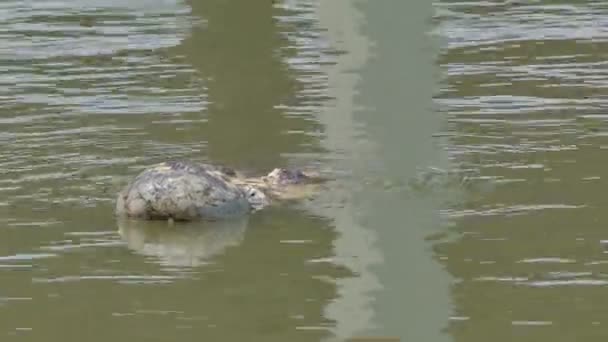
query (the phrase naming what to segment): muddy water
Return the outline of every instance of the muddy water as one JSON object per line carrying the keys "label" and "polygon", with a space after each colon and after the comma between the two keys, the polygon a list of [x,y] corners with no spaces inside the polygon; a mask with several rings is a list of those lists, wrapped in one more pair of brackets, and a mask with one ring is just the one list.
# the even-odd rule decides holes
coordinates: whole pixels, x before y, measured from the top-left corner
{"label": "muddy water", "polygon": [[499,341],[569,341],[573,340],[602,341],[608,332],[603,300],[608,282],[606,275],[606,171],[606,100],[604,95],[608,79],[605,71],[606,33],[602,26],[608,13],[604,3],[595,1],[570,1],[555,3],[549,1],[519,2],[469,2],[441,1],[436,4],[440,35],[445,43],[439,62],[445,77],[439,101],[449,120],[449,148],[454,167],[467,179],[462,185],[466,195],[445,209],[444,213],[451,223],[449,238],[434,244],[438,259],[457,280],[450,290],[455,310],[448,330],[456,341],[484,341],[489,338]]}
{"label": "muddy water", "polygon": [[[606,120],[604,113],[604,32],[602,25],[607,8],[598,2],[441,2],[414,4],[402,1],[269,2],[233,1],[5,1],[0,4],[0,333],[1,340],[173,340],[332,341],[354,336],[396,336],[419,341],[551,340],[600,340],[606,333],[602,296],[606,285],[602,199]],[[333,179],[316,199],[276,207],[240,220],[211,225],[189,224],[172,230],[162,223],[117,224],[111,214],[116,191],[140,168],[172,157],[223,163],[254,175],[281,164],[318,168]]]}
{"label": "muddy water", "polygon": [[328,335],[332,321],[323,314],[324,306],[337,295],[332,279],[353,276],[352,271],[330,262],[335,234],[330,221],[295,205],[268,211],[245,220],[218,225],[192,225],[169,231],[166,225],[118,225],[111,214],[116,191],[140,168],[167,159],[188,159],[223,163],[254,174],[276,166],[295,164],[315,167],[325,156],[318,137],[322,129],[314,116],[327,96],[320,64],[325,62],[311,6],[284,6],[246,1],[225,2],[139,1],[73,1],[61,2],[37,1],[6,1],[0,4],[0,143],[0,334],[2,340],[55,341],[82,339],[93,341],[122,340],[213,340],[314,341]]}

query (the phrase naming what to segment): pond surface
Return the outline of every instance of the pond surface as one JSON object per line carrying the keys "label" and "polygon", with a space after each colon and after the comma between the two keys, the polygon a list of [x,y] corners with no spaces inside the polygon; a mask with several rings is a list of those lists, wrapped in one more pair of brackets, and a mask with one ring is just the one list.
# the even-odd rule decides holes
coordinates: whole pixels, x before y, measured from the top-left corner
{"label": "pond surface", "polygon": [[608,332],[605,310],[602,300],[607,292],[606,211],[607,134],[606,95],[608,76],[605,70],[608,32],[603,28],[608,12],[607,4],[597,1],[470,2],[442,1],[436,4],[438,29],[446,44],[438,61],[445,75],[439,102],[448,119],[449,148],[453,169],[467,175],[465,196],[443,211],[452,224],[450,238],[435,245],[437,257],[457,282],[452,286],[451,297],[455,308],[449,330],[456,341],[484,341],[491,337],[494,341],[570,341],[574,340],[603,341]]}
{"label": "pond surface", "polygon": [[[393,336],[420,341],[602,340],[607,333],[602,299],[608,285],[603,191],[608,164],[602,162],[608,144],[604,60],[608,32],[602,28],[608,7],[596,1],[471,2],[341,1],[287,0],[283,2],[149,0],[111,1],[89,0],[46,1],[4,1],[0,6],[0,236],[0,339],[4,341],[126,340],[137,341],[188,341],[200,338],[217,341],[338,341],[357,336]],[[185,224],[170,230],[164,222],[119,224],[112,215],[116,193],[142,168],[171,158],[226,164],[254,176],[281,165],[319,170],[331,180],[324,191],[310,200],[276,206],[240,220],[213,224]]]}
{"label": "pond surface", "polygon": [[294,340],[317,340],[328,335],[333,321],[322,313],[324,306],[337,295],[332,279],[354,276],[351,271],[330,261],[335,234],[330,219],[296,205],[268,211],[241,221],[214,226],[191,225],[172,230],[164,225],[118,225],[112,214],[116,192],[141,168],[168,159],[187,159],[223,163],[255,175],[279,165],[299,165],[321,169],[327,153],[319,141],[321,126],[314,116],[326,98],[326,78],[320,70],[325,55],[311,5],[285,6],[249,2],[115,1],[73,1],[62,2],[32,1],[3,2],[0,6],[0,64],[3,70],[0,94],[0,170],[0,240],[0,337],[34,341],[183,340],[202,338],[220,341],[249,340],[277,341]]}

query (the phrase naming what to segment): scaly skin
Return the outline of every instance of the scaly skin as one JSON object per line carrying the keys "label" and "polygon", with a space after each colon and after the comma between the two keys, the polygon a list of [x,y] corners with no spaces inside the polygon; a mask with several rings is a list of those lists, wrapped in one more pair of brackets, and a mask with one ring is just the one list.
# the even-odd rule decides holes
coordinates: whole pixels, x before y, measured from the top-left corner
{"label": "scaly skin", "polygon": [[187,221],[201,219],[217,220],[238,217],[263,208],[270,204],[270,199],[296,199],[310,195],[311,191],[306,192],[302,186],[310,182],[314,178],[298,170],[275,169],[266,176],[259,178],[242,178],[233,169],[192,162],[177,161],[158,164],[143,171],[119,194],[116,205],[117,216],[151,220],[157,219]]}

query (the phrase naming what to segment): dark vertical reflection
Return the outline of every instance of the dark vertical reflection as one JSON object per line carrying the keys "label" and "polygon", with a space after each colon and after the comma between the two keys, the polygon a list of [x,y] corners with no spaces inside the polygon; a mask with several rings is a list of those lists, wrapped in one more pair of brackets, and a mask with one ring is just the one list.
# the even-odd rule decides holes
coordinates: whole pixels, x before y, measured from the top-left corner
{"label": "dark vertical reflection", "polygon": [[[310,34],[309,27],[278,26],[273,17],[284,16],[287,22],[314,22],[313,16],[273,8],[270,2],[192,2],[195,16],[209,21],[182,41],[182,33],[189,33],[189,8],[169,6],[162,16],[155,12],[161,3],[133,10],[116,5],[117,18],[98,4],[99,12],[89,17],[93,40],[88,35],[76,40],[73,34],[82,28],[62,22],[79,23],[87,12],[72,9],[77,4],[50,2],[59,23],[53,30],[67,46],[79,42],[66,52],[52,39],[31,50],[37,54],[106,51],[108,56],[42,60],[37,65],[46,75],[33,90],[29,86],[34,76],[15,67],[16,81],[8,95],[35,102],[31,109],[33,124],[19,121],[28,118],[12,108],[2,111],[3,119],[14,122],[8,130],[10,140],[14,133],[20,140],[0,152],[1,166],[12,173],[0,173],[1,191],[18,189],[0,202],[5,218],[0,218],[3,241],[0,257],[2,288],[0,292],[0,341],[15,336],[25,341],[67,341],[82,339],[89,341],[195,341],[319,341],[333,322],[324,316],[324,307],[336,297],[335,279],[345,276],[343,271],[331,265],[333,233],[331,220],[310,216],[297,209],[284,207],[251,216],[248,226],[215,240],[206,238],[205,231],[137,231],[121,241],[112,211],[115,192],[103,190],[119,177],[130,177],[145,164],[170,158],[206,159],[248,169],[265,169],[297,159],[300,154],[316,151],[318,126],[309,114],[318,108],[323,86],[300,70],[295,72],[287,57],[300,56],[284,34]],[[24,19],[45,34],[49,24],[46,17],[26,17],[30,8],[19,9],[8,22],[8,42],[24,49],[22,34],[18,29]],[[66,103],[55,107],[36,91],[49,89],[77,95],[53,97]],[[206,256],[208,263],[183,259]],[[209,110],[202,111],[203,99],[210,101]],[[46,110],[58,115],[49,117],[38,116]],[[43,13],[48,2],[37,1]],[[126,43],[112,50],[112,42]]]}
{"label": "dark vertical reflection", "polygon": [[313,131],[314,124],[302,117],[285,115],[284,111],[277,106],[288,105],[296,100],[297,82],[290,76],[281,49],[286,47],[287,40],[283,37],[273,16],[278,13],[271,1],[191,1],[193,14],[203,18],[205,23],[193,31],[191,36],[178,48],[187,55],[187,59],[198,71],[206,82],[209,105],[207,113],[208,124],[200,131],[200,138],[208,141],[208,159],[236,166],[258,169],[285,163],[281,154],[302,152],[313,139],[305,133]]}

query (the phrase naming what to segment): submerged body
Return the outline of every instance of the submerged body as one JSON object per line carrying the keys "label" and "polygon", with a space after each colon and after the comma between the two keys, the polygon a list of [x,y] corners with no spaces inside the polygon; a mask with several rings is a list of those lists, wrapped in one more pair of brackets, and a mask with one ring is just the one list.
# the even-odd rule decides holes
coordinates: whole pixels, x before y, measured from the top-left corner
{"label": "submerged body", "polygon": [[285,196],[289,191],[284,191],[291,186],[301,184],[310,178],[299,170],[275,169],[265,177],[248,179],[240,177],[233,170],[202,163],[177,161],[158,164],[143,171],[119,193],[116,205],[116,212],[118,216],[149,220],[173,220],[188,221],[200,219],[216,220],[239,217],[256,210],[261,209],[270,204],[270,199],[293,198],[293,196]]}
{"label": "submerged body", "polygon": [[192,220],[200,218],[205,218],[213,220],[241,216],[251,210],[251,206],[242,187],[237,186],[229,181],[231,174],[226,170],[206,164],[183,162],[169,162],[154,166],[143,171],[119,194],[116,209],[116,213],[121,216],[144,219],[159,219]]}

